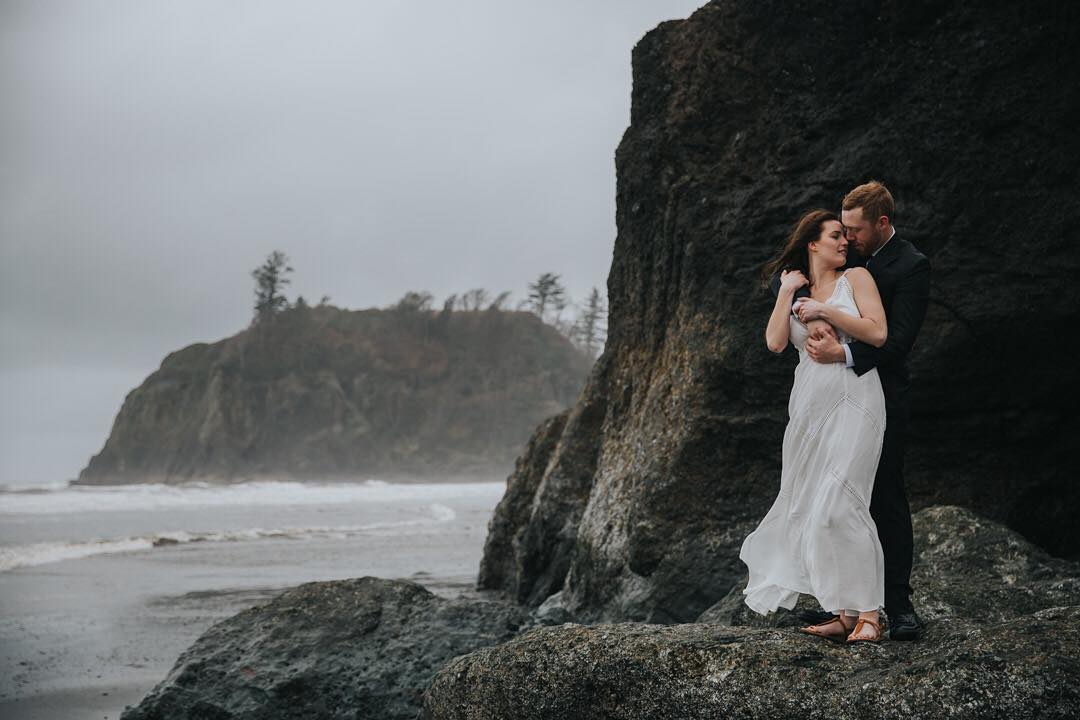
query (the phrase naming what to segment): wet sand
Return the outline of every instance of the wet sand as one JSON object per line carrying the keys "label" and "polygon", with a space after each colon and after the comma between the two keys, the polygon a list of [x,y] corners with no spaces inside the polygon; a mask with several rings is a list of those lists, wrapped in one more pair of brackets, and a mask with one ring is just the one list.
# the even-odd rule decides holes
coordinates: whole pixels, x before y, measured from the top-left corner
{"label": "wet sand", "polygon": [[0,716],[6,720],[115,720],[126,706],[135,704],[170,671],[178,656],[213,623],[302,582],[368,576],[415,580],[441,596],[472,595],[488,520],[498,496],[489,501],[443,501],[457,512],[455,519],[429,526],[379,529],[348,538],[270,539],[244,542],[192,543],[52,563],[0,573]]}

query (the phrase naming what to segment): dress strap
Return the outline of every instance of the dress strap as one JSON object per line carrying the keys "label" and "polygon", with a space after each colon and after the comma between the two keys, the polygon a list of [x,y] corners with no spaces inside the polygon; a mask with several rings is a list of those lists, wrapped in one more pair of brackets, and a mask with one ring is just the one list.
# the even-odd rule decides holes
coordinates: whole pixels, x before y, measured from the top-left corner
{"label": "dress strap", "polygon": [[847,277],[848,272],[853,268],[849,268],[844,270],[837,282],[837,287],[834,293],[840,289],[841,284],[843,284],[845,293],[851,300],[853,304],[855,302],[854,295],[854,291],[849,279]]}

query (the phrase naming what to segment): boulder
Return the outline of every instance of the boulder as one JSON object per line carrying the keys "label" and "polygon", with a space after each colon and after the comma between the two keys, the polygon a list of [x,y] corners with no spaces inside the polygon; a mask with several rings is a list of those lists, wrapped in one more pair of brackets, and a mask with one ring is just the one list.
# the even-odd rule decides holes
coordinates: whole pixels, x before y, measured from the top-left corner
{"label": "boulder", "polygon": [[513,639],[453,659],[438,672],[423,699],[425,720],[491,719],[556,720],[571,718],[642,720],[826,718],[830,720],[877,720],[881,718],[1042,720],[1080,717],[1080,564],[1052,558],[1014,532],[959,507],[933,507],[916,514],[918,549],[915,578],[926,631],[921,641],[848,645],[801,634],[786,612],[758,623],[715,607],[698,622],[671,625],[627,622],[532,627]]}
{"label": "boulder", "polygon": [[449,600],[436,596],[415,582],[367,577],[346,580],[305,583],[213,625],[181,655],[168,675],[136,706],[125,709],[121,720],[318,720],[369,718],[413,720],[420,708],[421,696],[435,671],[450,658],[514,636],[527,621],[524,611],[504,603],[464,598]]}
{"label": "boulder", "polygon": [[519,720],[562,720],[572,718],[639,720],[748,720],[806,718],[835,720],[936,719],[1066,720],[1080,716],[1080,605],[1039,611],[1016,621],[979,626],[940,627],[936,642],[851,647],[797,633],[789,628],[759,629],[704,623],[661,625],[628,622],[587,626],[572,624],[530,629],[515,640],[454,659],[437,675],[424,700],[426,720],[472,720],[508,718]]}

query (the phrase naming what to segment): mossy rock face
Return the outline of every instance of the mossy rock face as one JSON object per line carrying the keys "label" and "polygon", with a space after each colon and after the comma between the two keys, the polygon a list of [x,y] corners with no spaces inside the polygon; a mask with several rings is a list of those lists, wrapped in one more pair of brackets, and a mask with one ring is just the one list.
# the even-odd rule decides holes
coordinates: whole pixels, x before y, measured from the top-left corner
{"label": "mossy rock face", "polygon": [[347,479],[411,477],[505,477],[536,424],[574,404],[592,362],[559,333],[531,313],[493,310],[440,312],[403,309],[351,311],[325,306],[288,309],[261,324],[213,344],[199,343],[167,355],[160,368],[127,395],[104,447],[80,474],[78,484],[107,484],[133,482],[238,481],[253,479]]}

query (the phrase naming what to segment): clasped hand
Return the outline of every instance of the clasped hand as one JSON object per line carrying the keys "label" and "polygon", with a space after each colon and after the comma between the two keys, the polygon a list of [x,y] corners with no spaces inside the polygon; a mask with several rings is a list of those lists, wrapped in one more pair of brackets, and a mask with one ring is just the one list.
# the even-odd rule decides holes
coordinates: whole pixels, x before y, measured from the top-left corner
{"label": "clasped hand", "polygon": [[846,362],[846,357],[842,346],[839,342],[834,328],[829,323],[822,320],[811,320],[807,324],[810,335],[803,346],[812,360],[821,363]]}
{"label": "clasped hand", "polygon": [[[804,345],[805,350],[812,360],[821,363],[846,362],[846,357],[843,347],[839,342],[834,330],[828,323],[818,320],[810,323],[811,333]],[[819,327],[814,328],[819,322],[825,329]]]}
{"label": "clasped hand", "polygon": [[815,300],[803,299],[797,307],[795,311],[803,322],[807,324],[809,336],[804,345],[805,349],[812,360],[821,363],[846,362],[846,357],[842,346],[839,342],[836,332],[832,325],[821,318],[821,310],[817,307],[825,305]]}
{"label": "clasped hand", "polygon": [[826,314],[829,307],[825,303],[808,298],[800,298],[793,307],[793,310],[802,322],[807,323],[814,320],[827,320]]}
{"label": "clasped hand", "polygon": [[[807,298],[801,298],[792,309],[801,321],[807,324],[809,335],[804,347],[812,360],[821,363],[846,362],[846,356],[832,325],[822,319],[827,309],[826,304]],[[809,283],[806,278],[798,269],[781,273],[781,286],[795,290]]]}

